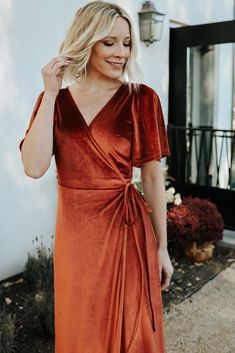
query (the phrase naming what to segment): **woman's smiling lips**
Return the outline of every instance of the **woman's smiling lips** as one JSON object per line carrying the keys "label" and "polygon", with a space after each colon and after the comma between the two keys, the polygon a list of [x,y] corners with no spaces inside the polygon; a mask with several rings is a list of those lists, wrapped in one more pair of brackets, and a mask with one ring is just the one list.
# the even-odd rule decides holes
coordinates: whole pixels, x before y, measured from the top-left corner
{"label": "woman's smiling lips", "polygon": [[124,64],[122,61],[122,63],[107,61],[106,59],[106,62],[110,64],[113,68],[117,69],[121,69]]}

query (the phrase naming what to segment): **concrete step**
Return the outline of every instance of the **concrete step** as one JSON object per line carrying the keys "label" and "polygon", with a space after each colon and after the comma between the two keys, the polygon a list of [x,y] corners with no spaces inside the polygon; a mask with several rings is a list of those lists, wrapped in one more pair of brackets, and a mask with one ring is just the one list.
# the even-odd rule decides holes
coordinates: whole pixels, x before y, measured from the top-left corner
{"label": "concrete step", "polygon": [[235,231],[233,230],[225,229],[224,232],[223,240],[219,241],[218,243],[219,245],[229,247],[235,249]]}

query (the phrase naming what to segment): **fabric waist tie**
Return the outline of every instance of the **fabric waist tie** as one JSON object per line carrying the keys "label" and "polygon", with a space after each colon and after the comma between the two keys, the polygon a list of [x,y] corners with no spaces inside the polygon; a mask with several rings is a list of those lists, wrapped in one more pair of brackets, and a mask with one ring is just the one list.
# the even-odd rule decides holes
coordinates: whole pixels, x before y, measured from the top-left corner
{"label": "fabric waist tie", "polygon": [[[124,208],[123,210],[124,220],[127,226],[132,226],[134,236],[141,266],[141,293],[140,304],[136,320],[135,328],[133,338],[137,335],[138,329],[141,322],[141,317],[143,305],[144,294],[144,290],[145,268],[142,256],[142,252],[138,240],[138,236],[137,231],[135,225],[138,216],[137,209],[137,203],[145,209],[147,213],[151,213],[152,210],[141,194],[136,188],[133,183],[129,181],[125,183],[124,192]],[[146,247],[147,271],[147,291],[150,309],[152,316],[152,323],[153,331],[157,330],[156,329],[156,321],[155,317],[156,313],[154,312],[152,303],[154,296],[151,285],[151,275],[154,271],[158,271],[158,268],[155,268],[153,260],[150,257],[150,252],[152,253],[151,246],[149,242],[149,238],[152,234],[148,234],[145,226],[144,231]],[[144,226],[147,224],[144,221]],[[149,227],[152,227],[151,223]]]}

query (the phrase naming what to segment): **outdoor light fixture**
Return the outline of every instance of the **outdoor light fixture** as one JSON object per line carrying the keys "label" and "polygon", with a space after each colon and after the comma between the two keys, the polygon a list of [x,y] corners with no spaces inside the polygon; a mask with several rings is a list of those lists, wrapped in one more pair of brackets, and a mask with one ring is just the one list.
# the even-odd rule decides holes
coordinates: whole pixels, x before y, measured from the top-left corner
{"label": "outdoor light fixture", "polygon": [[141,11],[138,13],[139,15],[140,40],[144,41],[148,47],[152,42],[159,41],[161,40],[161,36],[164,17],[165,15],[157,11],[152,1],[145,1],[143,4]]}

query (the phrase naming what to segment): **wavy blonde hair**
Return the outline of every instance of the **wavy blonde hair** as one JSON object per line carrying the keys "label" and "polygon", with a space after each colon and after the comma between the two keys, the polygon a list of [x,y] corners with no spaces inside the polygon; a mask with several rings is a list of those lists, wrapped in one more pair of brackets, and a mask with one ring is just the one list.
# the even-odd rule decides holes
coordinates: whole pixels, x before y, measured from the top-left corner
{"label": "wavy blonde hair", "polygon": [[120,80],[123,82],[128,83],[130,89],[133,87],[138,90],[138,81],[141,77],[141,69],[136,59],[137,53],[137,44],[132,22],[127,12],[118,5],[102,1],[92,1],[76,11],[74,18],[68,30],[64,40],[60,46],[59,51],[59,56],[65,56],[70,60],[71,64],[61,69],[61,73],[64,79],[73,80],[77,78],[82,78],[86,76],[89,61],[93,46],[99,41],[105,38],[111,30],[117,17],[122,17],[128,22],[130,30],[131,41],[130,54],[121,74]]}

